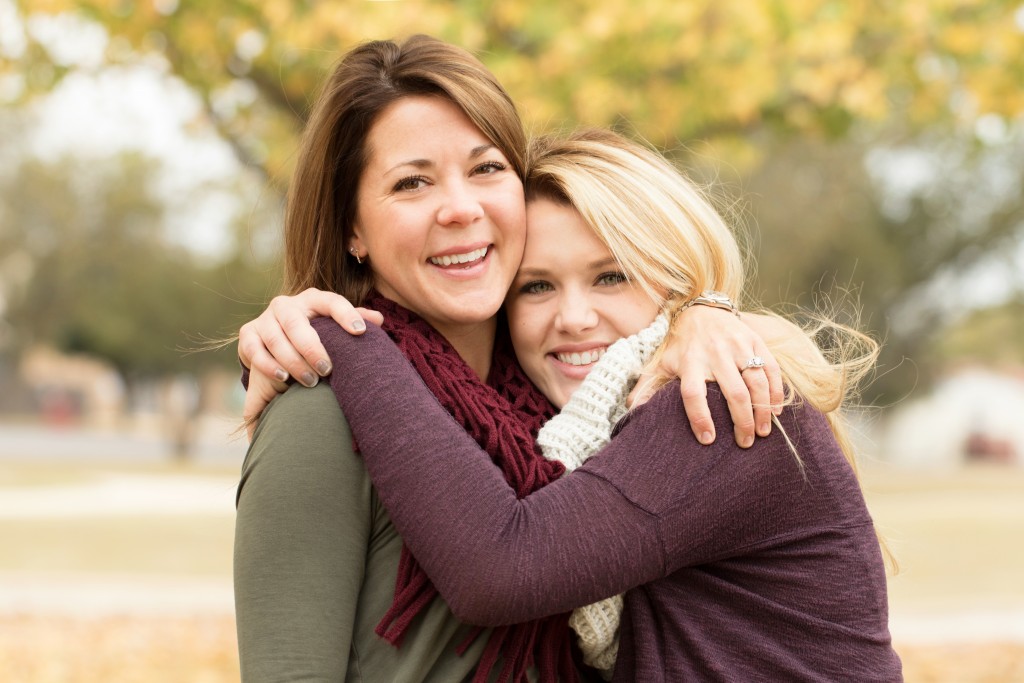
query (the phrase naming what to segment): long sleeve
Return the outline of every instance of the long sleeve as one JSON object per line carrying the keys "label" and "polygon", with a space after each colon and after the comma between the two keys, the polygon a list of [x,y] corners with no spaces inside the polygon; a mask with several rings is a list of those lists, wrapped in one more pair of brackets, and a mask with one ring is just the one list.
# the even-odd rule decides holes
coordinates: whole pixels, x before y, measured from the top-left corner
{"label": "long sleeve", "polygon": [[[700,447],[686,429],[678,388],[668,387],[633,413],[612,443],[573,473],[519,500],[479,446],[455,424],[382,331],[372,326],[363,337],[351,338],[331,322],[318,321],[316,325],[337,369],[330,381],[357,437],[366,466],[398,530],[456,615],[470,623],[497,624],[521,621],[574,608],[664,576],[679,566],[711,559],[757,537],[755,527],[744,516],[758,501],[722,508],[718,497],[745,497],[778,462],[750,467],[760,459],[724,439],[709,447]],[[724,403],[714,405],[716,419],[728,419]],[[719,468],[721,458],[733,456],[736,467]],[[714,469],[717,483],[703,490]]]}
{"label": "long sleeve", "polygon": [[275,400],[266,411],[245,460],[238,492],[234,560],[236,610],[242,678],[247,683],[295,681],[335,682],[345,680],[371,528],[370,487],[360,460],[352,453],[352,439],[341,411],[326,390],[294,388]]}
{"label": "long sleeve", "polygon": [[[809,539],[828,532],[832,523],[871,526],[856,483],[820,413],[792,408],[785,413],[786,429],[805,457],[802,469],[778,429],[745,452],[727,438],[701,447],[686,427],[678,383],[668,385],[625,419],[609,444],[579,469],[518,501],[499,470],[441,406],[383,332],[373,327],[363,337],[351,338],[334,324],[316,323],[335,364],[331,384],[353,429],[370,475],[399,532],[453,611],[466,622],[488,625],[508,624],[571,609],[664,577],[681,567],[705,564],[788,543],[799,553],[795,537]],[[727,403],[716,390],[710,397],[712,412],[719,427],[729,424]]]}

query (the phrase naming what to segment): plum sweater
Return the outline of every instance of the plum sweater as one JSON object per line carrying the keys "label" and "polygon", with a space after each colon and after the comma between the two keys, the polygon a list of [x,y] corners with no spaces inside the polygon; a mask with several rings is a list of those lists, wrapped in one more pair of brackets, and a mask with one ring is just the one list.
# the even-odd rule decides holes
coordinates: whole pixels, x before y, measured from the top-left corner
{"label": "plum sweater", "polygon": [[[778,429],[745,451],[726,438],[700,447],[687,426],[677,383],[670,384],[618,424],[613,442],[576,471],[519,500],[497,467],[438,403],[388,337],[372,324],[364,336],[352,338],[329,320],[314,321],[335,367],[330,384],[352,429],[370,476],[398,531],[458,618],[484,626],[514,623],[568,610],[624,591],[626,595],[615,681],[902,681],[900,660],[890,645],[884,568],[873,526],[856,479],[822,415],[807,407],[789,407],[781,419],[803,462],[802,470]],[[719,433],[730,432],[727,403],[712,385],[708,398]]]}

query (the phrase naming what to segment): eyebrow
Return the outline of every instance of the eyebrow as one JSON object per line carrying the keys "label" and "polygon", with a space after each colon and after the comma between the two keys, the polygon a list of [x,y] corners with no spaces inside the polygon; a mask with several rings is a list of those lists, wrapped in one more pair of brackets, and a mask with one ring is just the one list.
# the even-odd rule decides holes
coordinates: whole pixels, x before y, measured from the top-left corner
{"label": "eyebrow", "polygon": [[[418,169],[428,168],[433,165],[433,162],[427,159],[410,159],[398,163],[385,171],[385,175],[390,173],[399,168],[405,166],[411,166]],[[495,144],[487,143],[473,148],[468,155],[468,160],[474,160],[481,156],[490,150],[495,148]]]}
{"label": "eyebrow", "polygon": [[[527,268],[519,268],[516,277],[543,277],[548,276],[551,272],[550,270],[541,268]],[[588,263],[586,267],[589,270],[596,270],[617,264],[615,257],[609,257]]]}

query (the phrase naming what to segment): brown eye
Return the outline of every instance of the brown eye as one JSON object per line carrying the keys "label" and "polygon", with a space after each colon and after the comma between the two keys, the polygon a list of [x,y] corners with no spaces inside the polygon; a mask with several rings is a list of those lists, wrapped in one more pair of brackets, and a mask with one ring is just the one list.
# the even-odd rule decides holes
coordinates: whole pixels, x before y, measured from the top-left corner
{"label": "brown eye", "polygon": [[490,175],[507,169],[506,165],[497,161],[488,161],[474,168],[474,173],[480,175]]}
{"label": "brown eye", "polygon": [[410,176],[400,180],[393,186],[393,191],[399,192],[419,189],[426,185],[426,179],[421,176]]}

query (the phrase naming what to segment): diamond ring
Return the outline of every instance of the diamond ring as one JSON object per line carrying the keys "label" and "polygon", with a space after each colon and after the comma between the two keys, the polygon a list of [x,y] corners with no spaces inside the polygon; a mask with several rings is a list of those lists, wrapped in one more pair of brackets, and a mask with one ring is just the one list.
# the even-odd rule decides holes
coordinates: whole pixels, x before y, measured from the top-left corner
{"label": "diamond ring", "polygon": [[759,356],[754,356],[747,361],[747,362],[740,370],[741,373],[746,370],[751,369],[758,369],[763,368],[766,364],[763,358]]}

